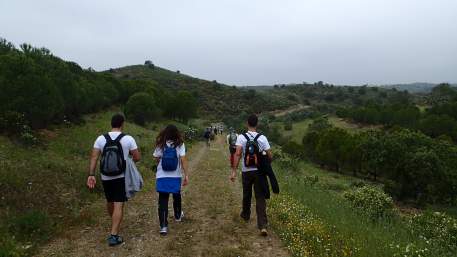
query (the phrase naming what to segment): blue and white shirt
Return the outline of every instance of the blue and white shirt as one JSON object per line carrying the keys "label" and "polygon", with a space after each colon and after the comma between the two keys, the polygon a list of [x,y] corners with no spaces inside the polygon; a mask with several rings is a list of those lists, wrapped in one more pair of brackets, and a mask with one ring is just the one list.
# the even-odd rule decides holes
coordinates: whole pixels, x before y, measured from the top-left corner
{"label": "blue and white shirt", "polygon": [[[183,143],[181,146],[177,146],[176,149],[179,160],[178,161],[178,168],[174,171],[164,171],[162,167],[162,160],[160,160],[157,167],[156,180],[156,191],[166,193],[179,193],[181,190],[182,171],[181,162],[181,158],[185,156],[185,146]],[[160,148],[156,148],[153,154],[154,157],[159,158],[163,157],[163,149]],[[170,147],[173,145],[173,141],[167,141],[167,146]]]}
{"label": "blue and white shirt", "polygon": [[[177,177],[181,178],[182,176],[181,166],[181,162],[180,158],[186,155],[186,151],[184,143],[181,146],[177,146],[176,149],[179,160],[177,169],[174,171],[163,171],[161,162],[163,161],[161,159],[159,162],[157,168],[156,178],[169,177]],[[163,149],[157,147],[152,155],[157,158],[161,158],[163,154]],[[173,141],[167,141],[167,146],[170,147],[173,145]]]}

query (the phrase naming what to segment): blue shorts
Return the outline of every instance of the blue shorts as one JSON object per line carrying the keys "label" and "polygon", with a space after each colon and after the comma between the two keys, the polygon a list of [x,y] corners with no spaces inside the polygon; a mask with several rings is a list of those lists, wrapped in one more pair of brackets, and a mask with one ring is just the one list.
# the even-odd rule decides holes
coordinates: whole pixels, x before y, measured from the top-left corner
{"label": "blue shorts", "polygon": [[164,177],[162,178],[158,178],[156,181],[156,190],[157,192],[166,193],[179,193],[181,190],[181,177]]}

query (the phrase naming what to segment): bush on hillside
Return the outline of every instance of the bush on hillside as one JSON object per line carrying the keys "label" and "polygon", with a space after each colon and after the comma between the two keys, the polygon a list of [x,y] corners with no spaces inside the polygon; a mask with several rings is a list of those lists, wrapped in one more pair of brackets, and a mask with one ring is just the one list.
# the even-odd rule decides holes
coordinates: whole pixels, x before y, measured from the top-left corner
{"label": "bush on hillside", "polygon": [[283,169],[287,171],[297,171],[299,168],[299,161],[298,159],[283,151],[281,147],[277,146],[273,148],[272,147],[273,162],[277,164]]}
{"label": "bush on hillside", "polygon": [[14,111],[7,111],[1,114],[0,115],[0,131],[9,133],[10,134],[19,134],[23,131],[25,126],[29,126],[25,118],[25,115]]}
{"label": "bush on hillside", "polygon": [[304,153],[304,149],[303,146],[295,142],[291,141],[288,142],[282,145],[282,150],[286,153],[296,158],[300,158],[303,157]]}
{"label": "bush on hillside", "polygon": [[437,212],[426,212],[421,214],[417,214],[412,217],[409,222],[409,228],[413,235],[424,240],[430,245],[439,249],[444,249],[443,256],[449,256],[448,254],[457,252],[457,220],[443,213]]}
{"label": "bush on hillside", "polygon": [[149,94],[145,93],[136,93],[130,97],[126,104],[125,109],[126,118],[134,122],[139,125],[145,125],[145,123],[154,121],[160,117],[160,111],[156,105],[154,97]]}
{"label": "bush on hillside", "polygon": [[371,186],[365,186],[357,188],[345,192],[343,197],[350,201],[352,205],[368,216],[370,218],[374,220],[392,215],[393,207],[393,202],[392,198],[379,189]]}
{"label": "bush on hillside", "polygon": [[38,239],[43,241],[48,240],[53,230],[53,226],[50,219],[48,215],[42,212],[33,210],[35,211],[28,211],[12,219],[10,223],[10,231],[14,234],[22,241],[27,241],[33,238]]}

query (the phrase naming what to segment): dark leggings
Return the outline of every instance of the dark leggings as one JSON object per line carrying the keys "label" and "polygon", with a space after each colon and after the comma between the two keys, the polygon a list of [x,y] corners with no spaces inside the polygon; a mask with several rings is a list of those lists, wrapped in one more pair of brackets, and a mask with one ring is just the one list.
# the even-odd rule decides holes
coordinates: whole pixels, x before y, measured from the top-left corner
{"label": "dark leggings", "polygon": [[[159,192],[159,202],[158,213],[161,227],[165,227],[168,226],[168,206],[169,194],[171,193],[165,193]],[[180,218],[181,214],[181,193],[173,193],[173,202],[174,216],[176,219]]]}

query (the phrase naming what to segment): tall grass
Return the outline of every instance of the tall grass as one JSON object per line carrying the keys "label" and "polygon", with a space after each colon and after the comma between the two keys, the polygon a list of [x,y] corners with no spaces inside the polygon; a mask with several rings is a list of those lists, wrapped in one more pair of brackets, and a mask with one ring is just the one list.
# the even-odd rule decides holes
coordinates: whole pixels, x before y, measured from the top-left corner
{"label": "tall grass", "polygon": [[[102,190],[99,182],[95,191],[88,191],[85,185],[87,174],[89,153],[97,136],[110,130],[110,121],[113,112],[88,115],[84,125],[59,126],[45,131],[40,132],[42,145],[34,147],[29,147],[17,144],[15,140],[0,135],[0,137],[0,205],[0,256],[25,256],[33,254],[37,246],[44,242],[57,233],[64,232],[74,225],[91,223],[93,218],[96,214],[86,206],[98,199],[102,199]],[[147,178],[151,174],[152,156],[153,139],[156,132],[128,123],[125,127],[125,132],[133,136],[136,140],[143,155],[143,161],[139,164],[139,168]]]}
{"label": "tall grass", "polygon": [[[335,251],[329,255],[322,253],[308,256],[440,256],[440,254],[432,252],[432,249],[428,249],[426,243],[419,238],[413,236],[408,229],[407,224],[400,215],[396,215],[381,218],[375,221],[354,208],[348,201],[344,199],[339,191],[329,190],[322,182],[316,183],[309,183],[304,172],[294,172],[293,174],[283,169],[277,171],[281,186],[282,192],[289,195],[301,205],[305,210],[310,212],[322,222],[328,231],[332,231],[349,244],[349,248],[354,250],[349,252]],[[347,187],[347,181],[341,180],[342,188]],[[276,229],[281,233],[282,226],[277,226]],[[337,245],[336,243],[334,247],[342,247]],[[307,256],[299,254],[295,256]]]}

